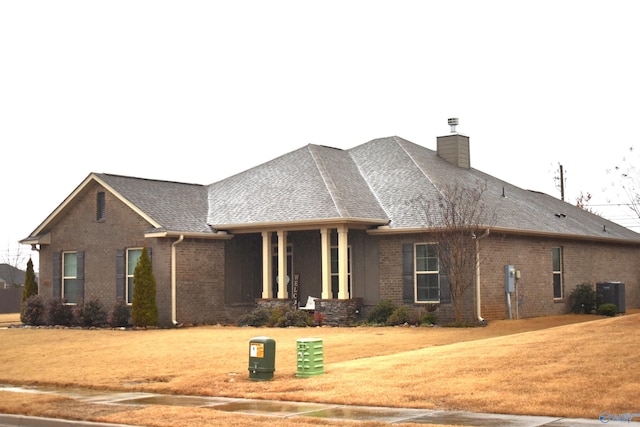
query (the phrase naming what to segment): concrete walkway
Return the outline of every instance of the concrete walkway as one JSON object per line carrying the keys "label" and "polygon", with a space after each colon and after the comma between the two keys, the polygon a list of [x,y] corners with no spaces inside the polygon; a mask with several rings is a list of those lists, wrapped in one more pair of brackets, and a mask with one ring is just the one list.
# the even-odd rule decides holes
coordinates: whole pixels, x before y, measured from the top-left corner
{"label": "concrete walkway", "polygon": [[[386,422],[390,424],[408,422],[422,424],[432,424],[495,427],[573,427],[623,424],[640,427],[640,422],[630,420],[640,420],[640,414],[614,414],[602,413],[601,419],[578,419],[538,416],[525,416],[448,411],[340,405],[319,403],[309,403],[214,397],[163,395],[148,393],[107,392],[103,391],[36,388],[0,386],[0,391],[27,393],[52,394],[72,398],[85,403],[140,406],[161,405],[208,408],[241,414],[256,415],[278,418],[293,418],[299,416],[323,418],[329,420],[372,421]],[[125,427],[121,425],[78,421],[58,420],[43,418],[0,414],[0,427],[10,426],[41,427]]]}

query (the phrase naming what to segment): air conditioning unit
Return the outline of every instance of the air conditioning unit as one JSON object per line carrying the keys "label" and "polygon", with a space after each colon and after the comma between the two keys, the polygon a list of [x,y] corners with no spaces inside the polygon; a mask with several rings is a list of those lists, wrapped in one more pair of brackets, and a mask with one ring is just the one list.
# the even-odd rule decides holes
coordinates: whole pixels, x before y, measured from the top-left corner
{"label": "air conditioning unit", "polygon": [[618,313],[626,313],[625,284],[622,282],[602,282],[596,284],[596,302],[598,307],[602,304],[615,304],[617,308]]}

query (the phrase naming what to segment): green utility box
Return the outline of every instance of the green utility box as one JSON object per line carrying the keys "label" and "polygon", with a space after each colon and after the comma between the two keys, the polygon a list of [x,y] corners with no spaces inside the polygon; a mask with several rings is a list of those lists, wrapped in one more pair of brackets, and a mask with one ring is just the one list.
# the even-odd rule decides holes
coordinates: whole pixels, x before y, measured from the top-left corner
{"label": "green utility box", "polygon": [[303,338],[297,340],[297,372],[296,377],[309,377],[324,374],[324,364],[323,343],[322,339],[316,338]]}
{"label": "green utility box", "polygon": [[259,381],[270,380],[273,378],[275,369],[275,340],[268,337],[261,336],[252,338],[249,344],[249,364],[248,368],[249,372],[249,379]]}

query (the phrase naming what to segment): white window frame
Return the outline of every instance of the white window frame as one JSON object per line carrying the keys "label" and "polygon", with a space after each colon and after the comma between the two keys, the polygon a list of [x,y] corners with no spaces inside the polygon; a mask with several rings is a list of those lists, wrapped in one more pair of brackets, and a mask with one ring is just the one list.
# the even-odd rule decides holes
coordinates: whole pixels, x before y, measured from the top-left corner
{"label": "white window frame", "polygon": [[[67,281],[77,280],[78,268],[77,270],[78,256],[78,251],[63,251],[61,256],[62,258],[62,270],[61,275],[62,275],[61,298],[66,301],[66,293]],[[69,275],[69,276],[65,275],[66,271],[65,263],[67,255],[71,255],[75,255],[75,265],[76,263],[75,273],[73,276]],[[75,302],[67,302],[66,304],[72,305],[76,305],[77,301]]]}
{"label": "white window frame", "polygon": [[[433,247],[437,255],[437,243],[433,242],[422,242],[414,244],[414,303],[440,303],[441,289],[439,265],[439,259],[436,254],[437,268],[434,270],[418,270],[418,247],[421,246]],[[418,289],[419,281],[419,276],[435,275],[437,281],[438,299],[419,299],[419,293]]]}
{"label": "white window frame", "polygon": [[[552,247],[552,266],[553,274],[552,272],[553,282],[553,299],[557,301],[563,300],[564,298],[563,270],[563,259],[564,255],[562,245],[557,247]],[[555,262],[555,253],[556,249],[558,252],[559,260],[559,269],[556,269]],[[556,296],[555,288],[556,286],[556,277],[559,281],[560,296]]]}
{"label": "white window frame", "polygon": [[131,293],[133,293],[133,279],[135,270],[135,266],[133,266],[133,269],[130,273],[129,268],[129,260],[130,252],[137,251],[141,252],[137,259],[141,258],[140,257],[143,249],[142,247],[139,248],[136,247],[132,248],[127,248],[125,251],[125,300],[128,305],[132,305],[133,301],[133,296],[130,297],[129,284],[129,280],[131,280]]}

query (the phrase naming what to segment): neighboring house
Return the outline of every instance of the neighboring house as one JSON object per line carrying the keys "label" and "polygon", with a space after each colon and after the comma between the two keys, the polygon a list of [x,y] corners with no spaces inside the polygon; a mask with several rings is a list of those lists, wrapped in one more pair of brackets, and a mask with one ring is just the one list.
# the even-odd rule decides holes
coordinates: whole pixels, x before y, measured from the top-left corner
{"label": "neighboring house", "polygon": [[18,268],[3,262],[0,266],[0,289],[24,285],[25,275],[25,271],[21,270]]}
{"label": "neighboring house", "polygon": [[[415,262],[434,245],[421,215],[406,202],[417,196],[433,197],[447,183],[487,182],[483,202],[494,209],[498,219],[477,247],[486,258],[478,268],[474,289],[465,296],[465,319],[505,319],[511,314],[527,317],[566,313],[568,293],[578,284],[606,281],[625,281],[627,307],[640,307],[640,234],[545,194],[521,189],[470,167],[468,137],[455,133],[437,138],[437,152],[397,137],[380,138],[347,150],[311,144],[209,186],[91,173],[23,242],[40,251],[40,294],[48,298],[65,298],[69,304],[98,297],[108,309],[119,297],[131,304],[133,271],[143,245],[149,248],[156,280],[160,322],[165,325],[180,323],[232,323],[258,305],[265,306],[293,303],[303,306],[309,297],[318,297],[315,310],[323,312],[328,323],[345,324],[364,316],[383,299],[421,311],[438,302],[437,315],[442,319],[453,318],[447,284],[436,263]],[[508,304],[504,283],[504,265],[514,265],[519,272],[518,301],[513,293]]]}
{"label": "neighboring house", "polygon": [[24,282],[25,280],[25,271],[11,265],[3,263],[4,264],[0,264],[0,313],[15,313],[20,312]]}

